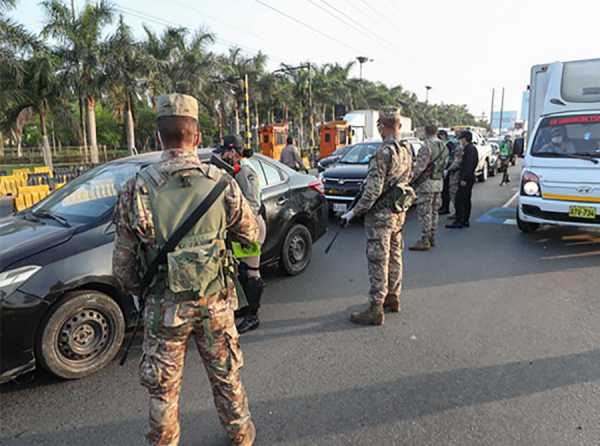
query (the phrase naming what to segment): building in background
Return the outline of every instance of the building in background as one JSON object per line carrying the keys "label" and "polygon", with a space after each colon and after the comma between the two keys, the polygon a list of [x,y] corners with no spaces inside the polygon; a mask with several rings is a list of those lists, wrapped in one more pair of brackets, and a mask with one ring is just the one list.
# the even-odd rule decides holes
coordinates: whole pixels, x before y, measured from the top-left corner
{"label": "building in background", "polygon": [[[504,111],[502,114],[501,133],[513,129],[517,120],[518,115],[518,111]],[[500,123],[501,111],[495,111],[492,115],[492,129],[497,132],[500,127]]]}
{"label": "building in background", "polygon": [[520,120],[524,122],[528,121],[529,107],[529,100],[530,94],[529,90],[525,90],[522,95],[522,99],[520,116]]}

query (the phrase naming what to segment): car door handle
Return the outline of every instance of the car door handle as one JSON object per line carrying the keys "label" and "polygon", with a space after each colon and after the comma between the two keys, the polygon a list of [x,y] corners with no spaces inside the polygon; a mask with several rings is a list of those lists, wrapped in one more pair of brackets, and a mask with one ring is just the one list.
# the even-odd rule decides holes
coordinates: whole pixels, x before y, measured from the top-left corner
{"label": "car door handle", "polygon": [[279,205],[283,205],[287,203],[288,199],[285,197],[281,197],[277,200],[277,204]]}

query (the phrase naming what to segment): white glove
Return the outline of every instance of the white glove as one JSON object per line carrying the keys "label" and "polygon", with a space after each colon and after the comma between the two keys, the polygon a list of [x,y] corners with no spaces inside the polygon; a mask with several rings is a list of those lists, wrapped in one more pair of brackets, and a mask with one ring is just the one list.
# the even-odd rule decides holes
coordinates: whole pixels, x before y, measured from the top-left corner
{"label": "white glove", "polygon": [[341,216],[341,218],[342,222],[346,225],[350,223],[354,216],[354,212],[355,211],[351,210]]}

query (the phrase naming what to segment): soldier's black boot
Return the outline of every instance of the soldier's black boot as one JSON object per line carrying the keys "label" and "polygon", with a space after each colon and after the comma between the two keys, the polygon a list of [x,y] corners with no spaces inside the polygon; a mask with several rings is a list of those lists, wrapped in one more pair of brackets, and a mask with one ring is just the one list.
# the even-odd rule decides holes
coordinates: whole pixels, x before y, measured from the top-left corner
{"label": "soldier's black boot", "polygon": [[352,313],[350,317],[351,322],[361,325],[374,325],[379,326],[384,324],[384,311],[383,304],[379,304],[371,303],[368,309],[362,312]]}
{"label": "soldier's black boot", "polygon": [[241,334],[258,328],[260,324],[258,316],[258,312],[262,295],[264,288],[264,281],[259,277],[248,277],[246,288],[245,290],[247,298],[249,304],[247,314],[236,325],[238,332]]}

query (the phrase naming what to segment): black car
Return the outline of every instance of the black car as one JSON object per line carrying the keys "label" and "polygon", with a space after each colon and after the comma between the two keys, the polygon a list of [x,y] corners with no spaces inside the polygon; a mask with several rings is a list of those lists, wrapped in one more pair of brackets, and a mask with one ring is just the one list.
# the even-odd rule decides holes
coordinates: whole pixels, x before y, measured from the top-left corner
{"label": "black car", "polygon": [[326,157],[321,158],[317,163],[318,171],[321,172],[330,167],[339,161],[353,146],[344,146],[335,150],[333,153]]}
{"label": "black car", "polygon": [[321,173],[321,179],[324,185],[325,192],[325,196],[330,206],[330,210],[337,214],[343,213],[347,211],[349,205],[352,203],[367,175],[369,161],[377,149],[381,146],[381,142],[371,142],[369,143],[361,143],[351,146],[351,149],[339,160],[337,164]]}
{"label": "black car", "polygon": [[[158,160],[159,153],[152,153],[115,161],[98,167],[74,180],[30,209],[0,220],[0,382],[7,381],[40,365],[62,378],[80,378],[99,370],[113,359],[120,349],[126,328],[135,320],[135,311],[132,301],[120,291],[112,275],[112,255],[115,231],[112,216],[118,190],[142,167]],[[310,262],[313,242],[326,232],[327,210],[321,182],[314,177],[298,173],[269,158],[257,155],[250,160],[257,170],[262,185],[267,225],[267,237],[263,250],[263,264],[279,264],[284,271],[292,275],[301,273]],[[199,156],[205,160],[209,157],[211,150],[199,150]]]}

